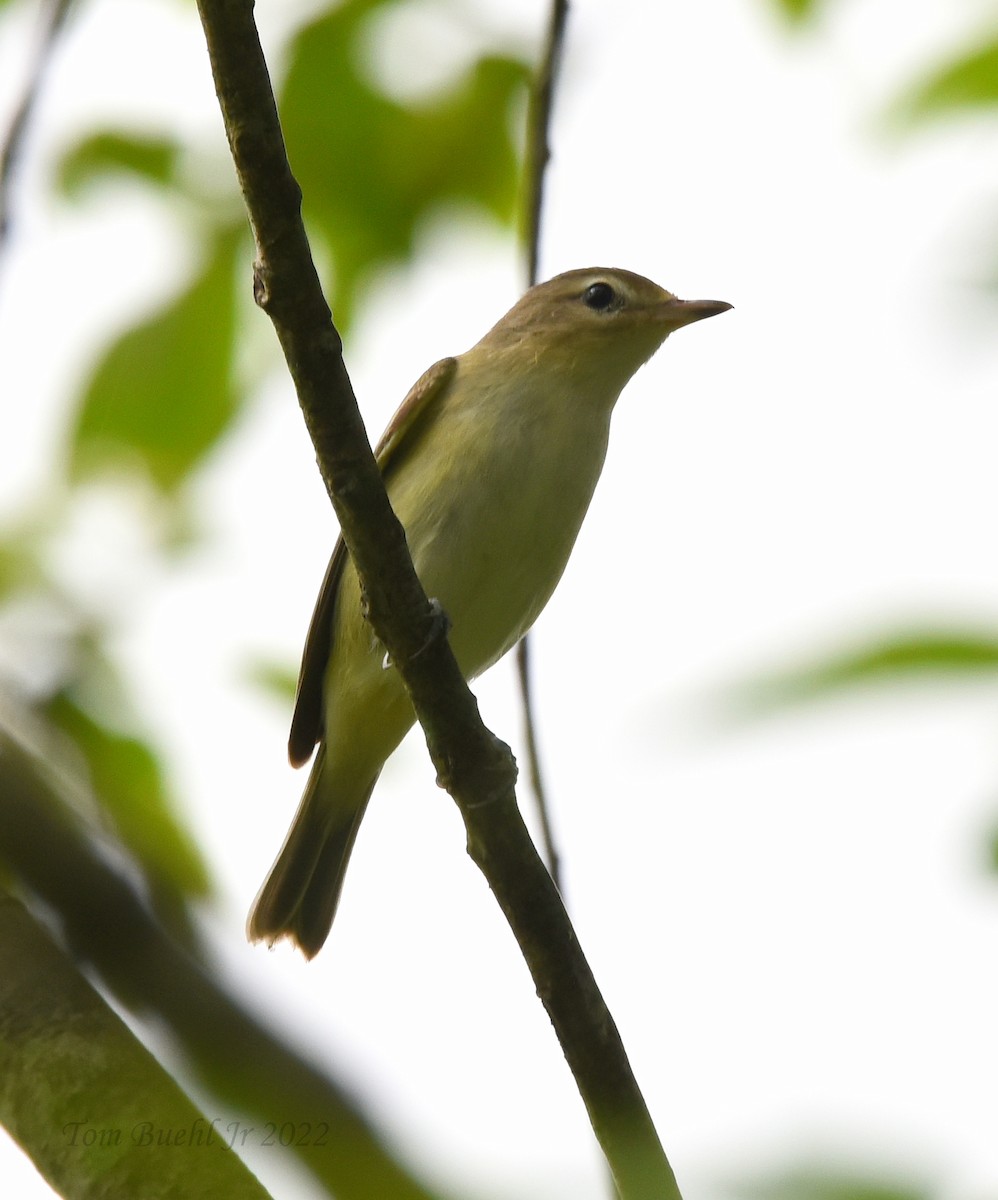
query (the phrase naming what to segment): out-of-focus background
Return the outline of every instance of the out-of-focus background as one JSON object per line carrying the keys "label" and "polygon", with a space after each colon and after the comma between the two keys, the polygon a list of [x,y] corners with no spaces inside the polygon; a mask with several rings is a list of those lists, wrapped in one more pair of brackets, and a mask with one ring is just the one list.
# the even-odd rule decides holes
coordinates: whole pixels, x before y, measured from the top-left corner
{"label": "out-of-focus background", "polygon": [[[618,406],[607,468],[573,559],[533,638],[539,730],[571,911],[687,1198],[784,1197],[980,1200],[998,1195],[998,677],[998,471],[998,11],[993,2],[574,0],[553,125],[541,274],[595,264],[637,269],[683,296],[729,299],[735,312],[679,333],[633,381]],[[460,819],[434,779],[418,730],[388,765],[368,812],[331,939],[315,962],[245,944],[244,915],[284,836],[305,778],[285,765],[288,687],[336,528],[273,336],[250,296],[251,253],[193,5],[93,0],[74,9],[50,60],[9,191],[9,227],[0,252],[0,685],[6,707],[56,739],[94,795],[81,795],[79,817],[238,998],[313,1064],[349,1085],[405,1164],[453,1197],[599,1200],[607,1189],[583,1109],[512,938],[464,848]],[[267,4],[257,6],[318,257],[372,439],[425,366],[471,345],[513,303],[524,281],[514,228],[527,73],[539,53],[546,6],[521,0]],[[29,77],[39,6],[10,0],[0,6],[0,111],[9,119]],[[241,1119],[195,1072],[163,1023],[108,994],[208,1114]],[[326,1195],[291,1155],[248,1138],[243,1157],[275,1195]],[[485,721],[523,756],[513,669],[502,663],[477,685]],[[1,1147],[5,1194],[28,1200],[54,1194],[11,1140]]]}

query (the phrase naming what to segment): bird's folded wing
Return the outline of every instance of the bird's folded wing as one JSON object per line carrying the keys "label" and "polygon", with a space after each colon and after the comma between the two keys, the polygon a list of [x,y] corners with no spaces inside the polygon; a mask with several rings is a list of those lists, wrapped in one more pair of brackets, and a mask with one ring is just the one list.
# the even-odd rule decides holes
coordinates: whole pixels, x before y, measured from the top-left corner
{"label": "bird's folded wing", "polygon": [[[295,768],[307,762],[324,732],[324,679],[332,647],[333,625],[339,584],[347,558],[346,546],[341,536],[335,545],[319,593],[304,646],[288,745],[289,760]],[[413,386],[389,423],[375,450],[376,459],[386,481],[392,468],[403,456],[407,437],[445,392],[457,369],[457,359],[445,358],[432,365]]]}

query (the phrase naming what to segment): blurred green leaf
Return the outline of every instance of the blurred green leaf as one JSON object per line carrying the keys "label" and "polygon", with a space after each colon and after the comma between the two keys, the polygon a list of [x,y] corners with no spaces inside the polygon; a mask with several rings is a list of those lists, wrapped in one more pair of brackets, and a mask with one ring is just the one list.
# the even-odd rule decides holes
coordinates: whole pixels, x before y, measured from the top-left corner
{"label": "blurred green leaf", "polygon": [[737,1192],[753,1200],[931,1200],[934,1191],[923,1187],[894,1181],[877,1180],[858,1174],[853,1175],[836,1168],[826,1168],[818,1166],[794,1169],[766,1180],[736,1187]]}
{"label": "blurred green leaf", "polygon": [[959,110],[983,108],[998,105],[998,39],[992,39],[974,48],[962,56],[944,66],[906,93],[896,106],[896,116],[904,122],[914,122]]}
{"label": "blurred green leaf", "polygon": [[267,660],[257,662],[251,665],[248,671],[249,681],[278,701],[290,704],[294,702],[297,690],[298,670],[290,667],[285,664]]}
{"label": "blurred green leaf", "polygon": [[819,0],[775,0],[776,6],[788,20],[795,24],[802,24],[817,11]]}
{"label": "blurred green leaf", "polygon": [[208,871],[198,849],[174,813],[157,757],[148,744],[133,736],[125,735],[98,721],[63,690],[50,700],[44,714],[72,740],[86,763],[93,792],[120,839],[154,882],[162,882],[182,897],[204,897],[211,891]]}
{"label": "blurred green leaf", "polygon": [[90,184],[111,175],[132,175],[160,185],[170,182],[174,177],[180,150],[179,143],[172,139],[104,131],[85,138],[74,146],[64,155],[59,165],[57,182],[61,191],[68,196],[75,197]]}
{"label": "blurred green leaf", "polygon": [[335,318],[341,329],[349,325],[361,283],[373,269],[404,259],[412,252],[415,232],[430,211],[453,201],[475,203],[501,222],[513,222],[519,165],[511,133],[511,105],[525,96],[529,70],[525,63],[511,57],[486,57],[474,64],[454,85],[423,102],[405,106],[379,92],[360,72],[361,40],[368,18],[385,0],[348,0],[301,31],[293,42],[280,107],[291,163],[304,192],[306,218],[312,231],[319,231],[332,252],[335,270]]}
{"label": "blurred green leaf", "polygon": [[5,531],[0,537],[0,602],[14,594],[39,585],[44,577],[38,559],[38,534],[32,529]]}
{"label": "blurred green leaf", "polygon": [[233,364],[235,312],[235,255],[244,243],[242,226],[217,232],[209,256],[194,282],[164,309],[122,334],[106,353],[87,384],[72,437],[70,468],[77,479],[110,468],[143,466],[154,482],[167,492],[177,487],[227,430],[237,410]]}
{"label": "blurred green leaf", "polygon": [[749,681],[733,689],[733,702],[736,709],[753,711],[793,704],[866,683],[935,676],[963,676],[998,675],[998,636],[934,631],[921,631],[889,637],[868,646],[831,655],[824,660]]}
{"label": "blurred green leaf", "polygon": [[989,868],[993,873],[998,873],[998,826],[991,831],[988,840],[988,862]]}

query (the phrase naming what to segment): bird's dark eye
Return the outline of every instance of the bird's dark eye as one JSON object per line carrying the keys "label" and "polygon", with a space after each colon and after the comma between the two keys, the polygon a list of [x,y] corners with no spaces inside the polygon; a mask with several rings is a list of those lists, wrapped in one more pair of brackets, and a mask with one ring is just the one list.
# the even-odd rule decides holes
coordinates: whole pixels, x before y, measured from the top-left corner
{"label": "bird's dark eye", "polygon": [[615,290],[611,285],[605,282],[596,282],[588,287],[582,295],[583,302],[593,310],[604,311],[610,308],[616,298]]}

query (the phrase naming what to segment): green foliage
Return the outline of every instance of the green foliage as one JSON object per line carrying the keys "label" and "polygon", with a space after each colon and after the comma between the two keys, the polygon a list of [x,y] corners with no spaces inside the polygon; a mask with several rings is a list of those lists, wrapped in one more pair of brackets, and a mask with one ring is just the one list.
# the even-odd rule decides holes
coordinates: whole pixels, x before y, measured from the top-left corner
{"label": "green foliage", "polygon": [[[333,264],[336,320],[342,333],[349,327],[361,288],[372,272],[410,257],[420,224],[438,208],[471,203],[503,223],[512,224],[517,186],[517,157],[511,131],[513,102],[525,95],[528,67],[515,57],[489,56],[473,63],[430,99],[408,105],[388,96],[364,75],[361,66],[369,21],[390,6],[389,0],[347,0],[312,19],[290,39],[283,93],[278,99],[293,164],[306,196],[306,216],[317,250]],[[193,272],[178,294],[112,337],[82,388],[69,431],[66,463],[70,484],[135,472],[150,482],[169,511],[182,515],[185,485],[231,428],[247,398],[236,367],[242,311],[238,288],[248,292],[253,249],[230,171],[206,189],[186,165],[197,156],[169,132],[96,128],[63,154],[56,179],[63,195],[79,200],[101,183],[127,180],[168,201],[187,223]],[[186,898],[207,893],[206,867],[174,811],[154,748],[135,735],[122,733],[95,699],[103,689],[91,686],[94,661],[108,665],[86,631],[87,619],[46,578],[37,558],[41,543],[26,544],[9,538],[0,547],[0,586],[11,600],[31,586],[68,617],[70,658],[54,698],[44,703],[43,714],[73,740],[86,763],[95,795],[124,847],[139,863],[152,887],[181,915]],[[272,689],[293,691],[294,680],[271,670],[267,678]],[[73,491],[65,497],[65,516],[73,502]],[[121,726],[131,729],[124,704]]]}
{"label": "green foliage", "polygon": [[254,663],[248,673],[249,680],[264,692],[285,705],[293,703],[297,692],[298,671],[288,667],[286,663],[280,663],[267,660]]}
{"label": "green foliage", "polygon": [[0,602],[17,595],[22,595],[43,585],[43,577],[38,561],[38,531],[32,528],[26,529],[6,529],[0,532]]}
{"label": "green foliage", "polygon": [[858,1174],[851,1174],[819,1167],[801,1167],[752,1185],[739,1187],[737,1192],[751,1200],[931,1200],[932,1191],[926,1188],[884,1179],[879,1180]]}
{"label": "green foliage", "polygon": [[[511,131],[512,104],[526,94],[528,66],[515,57],[491,55],[471,64],[454,83],[425,102],[406,105],[384,95],[359,68],[368,22],[389,0],[347,0],[302,28],[290,42],[286,79],[279,100],[291,162],[303,189],[309,233],[333,262],[335,319],[342,334],[349,328],[362,286],[375,270],[411,257],[417,230],[429,214],[451,204],[473,204],[507,226],[513,222],[519,165]],[[71,475],[78,480],[101,472],[140,469],[166,495],[174,494],[229,430],[244,400],[233,365],[241,332],[237,324],[239,279],[249,280],[251,253],[234,190],[231,206],[203,194],[183,174],[183,147],[170,135],[98,129],[65,153],[58,172],[63,193],[75,197],[102,180],[129,176],[157,191],[180,192],[198,220],[191,227],[192,255],[203,264],[181,294],[113,339],[82,392],[70,447]]]}
{"label": "green foliage", "polygon": [[[518,58],[494,54],[469,64],[433,96],[409,105],[389,96],[362,72],[370,20],[391,7],[390,0],[346,0],[312,18],[285,47],[285,82],[278,98],[294,168],[304,189],[308,225],[320,262],[332,262],[336,321],[342,333],[348,329],[365,282],[376,270],[411,257],[420,225],[437,210],[468,203],[511,227],[519,168],[512,131],[512,105],[525,95],[528,69]],[[208,186],[189,166],[199,155],[170,131],[122,127],[92,129],[64,153],[57,170],[57,187],[69,199],[84,201],[103,184],[126,182],[167,203],[186,225],[192,272],[175,296],[113,333],[81,389],[70,423],[65,464],[68,484],[80,485],[96,477],[138,475],[154,487],[164,518],[158,534],[163,552],[175,549],[167,540],[187,513],[185,486],[233,426],[249,394],[237,365],[249,290],[252,248],[234,178],[228,168]],[[206,867],[174,808],[156,750],[134,727],[125,693],[101,648],[105,634],[44,569],[47,542],[69,518],[79,493],[70,488],[42,519],[0,540],[0,596],[5,604],[31,602],[60,614],[67,623],[55,696],[36,701],[36,712],[72,739],[86,767],[94,797],[121,845],[142,870],[162,916],[183,934],[187,901],[209,891]],[[276,670],[265,673],[271,690],[294,693],[294,677]],[[265,318],[253,313],[254,329],[268,335]]]}
{"label": "green foliage", "polygon": [[733,690],[735,706],[742,711],[759,711],[826,696],[851,687],[872,683],[931,677],[979,677],[983,675],[998,675],[998,636],[967,632],[922,631],[890,636],[864,647],[833,654],[823,660],[751,681]]}
{"label": "green foliage", "polygon": [[896,116],[911,123],[950,113],[990,108],[998,104],[998,37],[992,37],[942,66],[908,92],[898,106]]}
{"label": "green foliage", "polygon": [[511,57],[486,57],[474,64],[453,86],[422,103],[406,106],[378,91],[359,70],[359,46],[369,18],[386,0],[349,0],[302,30],[292,45],[280,106],[291,165],[304,191],[306,223],[329,245],[335,268],[334,311],[339,327],[349,325],[364,277],[380,266],[404,260],[412,251],[415,231],[429,213],[447,203],[472,202],[506,224],[513,220],[516,195],[517,161],[510,131],[511,102],[524,95],[529,72],[525,64]]}
{"label": "green foliage", "polygon": [[172,138],[141,135],[129,135],[112,131],[104,131],[86,137],[66,154],[59,165],[58,186],[68,197],[78,196],[89,184],[115,174],[132,175],[154,185],[164,185],[175,180],[181,149],[179,144]]}
{"label": "green foliage", "polygon": [[66,690],[53,697],[45,707],[45,717],[70,738],[85,761],[92,790],[122,843],[131,852],[159,894],[171,893],[178,898],[206,896],[210,889],[208,874],[197,846],[175,816],[157,755],[147,743],[135,736],[123,734],[98,719]]}
{"label": "green foliage", "polygon": [[802,24],[814,15],[818,8],[819,0],[775,0],[776,6],[789,21],[795,24]]}
{"label": "green foliage", "polygon": [[[728,715],[738,719],[763,716],[784,708],[837,695],[851,689],[880,684],[901,684],[917,681],[998,679],[998,635],[966,631],[926,630],[888,636],[856,649],[844,650],[804,665],[753,679],[730,689],[723,705]],[[998,826],[987,835],[986,855],[991,869],[998,873]],[[856,1200],[881,1200],[880,1193],[856,1193]],[[824,1200],[824,1192],[798,1194]],[[840,1192],[830,1192],[827,1200],[839,1200]],[[842,1200],[852,1200],[852,1193],[842,1193]],[[888,1193],[884,1200],[894,1200],[894,1193]],[[775,1193],[776,1200],[782,1200],[783,1193]]]}
{"label": "green foliage", "polygon": [[131,328],[112,345],[95,370],[85,390],[72,439],[71,470],[76,478],[125,463],[142,464],[157,485],[168,491],[178,486],[225,432],[238,408],[232,372],[235,336],[235,276],[237,251],[246,252],[245,241],[229,229],[218,234],[206,262],[186,290],[152,317]]}
{"label": "green foliage", "polygon": [[63,765],[73,773],[81,769],[103,823],[143,874],[158,913],[178,937],[190,943],[189,901],[209,894],[210,879],[200,852],[176,811],[154,742],[134,732],[136,723],[128,687],[103,649],[107,630],[50,574],[50,539],[60,525],[60,509],[43,517],[14,526],[0,534],[0,610],[17,612],[18,628],[27,630],[20,669],[23,678],[12,691],[14,711],[23,690],[34,721],[59,731],[73,746],[79,758]]}

